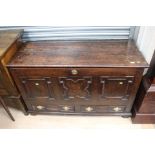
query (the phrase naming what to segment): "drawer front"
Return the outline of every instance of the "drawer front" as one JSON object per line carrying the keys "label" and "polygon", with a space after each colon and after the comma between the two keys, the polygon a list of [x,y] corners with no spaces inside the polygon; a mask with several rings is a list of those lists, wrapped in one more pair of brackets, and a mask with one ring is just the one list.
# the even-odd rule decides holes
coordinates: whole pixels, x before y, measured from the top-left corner
{"label": "drawer front", "polygon": [[34,111],[43,112],[65,112],[63,113],[71,112],[75,112],[75,110],[74,106],[68,105],[45,105],[47,106],[40,105],[34,106],[33,104],[33,109]]}
{"label": "drawer front", "polygon": [[[45,107],[48,105],[58,105],[56,104],[63,105],[70,104],[77,106],[83,105],[85,106],[89,105],[93,106],[97,105],[110,106],[127,106],[127,112],[131,111],[131,108],[141,77],[142,72],[133,68],[90,68],[34,68],[36,69],[28,68],[14,68],[10,70],[15,82],[30,110],[34,110],[33,106],[40,106],[40,104]],[[107,109],[106,111],[111,111]]]}
{"label": "drawer front", "polygon": [[82,106],[80,107],[80,111],[83,113],[117,113],[124,112],[125,108],[125,106],[100,106],[102,105],[95,106],[90,105],[86,106]]}

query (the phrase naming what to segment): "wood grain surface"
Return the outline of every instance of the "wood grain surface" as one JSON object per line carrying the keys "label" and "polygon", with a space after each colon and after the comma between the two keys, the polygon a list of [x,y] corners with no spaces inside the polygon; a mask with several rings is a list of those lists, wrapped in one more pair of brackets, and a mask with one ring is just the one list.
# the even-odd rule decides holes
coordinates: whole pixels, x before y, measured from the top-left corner
{"label": "wood grain surface", "polygon": [[8,66],[17,67],[73,67],[148,67],[148,65],[144,58],[137,48],[132,40],[128,41],[124,40],[110,40],[108,41],[47,41],[29,42],[25,43],[15,55],[14,57],[8,65]]}

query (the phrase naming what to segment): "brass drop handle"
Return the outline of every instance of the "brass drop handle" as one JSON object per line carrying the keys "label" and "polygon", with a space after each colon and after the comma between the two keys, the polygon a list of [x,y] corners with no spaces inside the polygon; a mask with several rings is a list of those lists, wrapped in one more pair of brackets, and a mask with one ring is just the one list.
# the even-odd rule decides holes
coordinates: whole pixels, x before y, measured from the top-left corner
{"label": "brass drop handle", "polygon": [[123,82],[119,82],[120,85],[123,85]]}
{"label": "brass drop handle", "polygon": [[64,106],[63,108],[66,112],[67,111],[70,109],[68,106]]}
{"label": "brass drop handle", "polygon": [[38,84],[40,83],[35,83],[36,86],[40,85]]}
{"label": "brass drop handle", "polygon": [[42,106],[37,106],[37,109],[41,110],[45,108]]}
{"label": "brass drop handle", "polygon": [[71,71],[72,75],[77,75],[78,73],[79,72],[75,69],[74,69]]}
{"label": "brass drop handle", "polygon": [[87,106],[86,111],[90,112],[94,110],[93,109],[92,107],[88,107]]}
{"label": "brass drop handle", "polygon": [[121,110],[121,108],[120,107],[116,107],[112,109],[116,112],[117,112]]}

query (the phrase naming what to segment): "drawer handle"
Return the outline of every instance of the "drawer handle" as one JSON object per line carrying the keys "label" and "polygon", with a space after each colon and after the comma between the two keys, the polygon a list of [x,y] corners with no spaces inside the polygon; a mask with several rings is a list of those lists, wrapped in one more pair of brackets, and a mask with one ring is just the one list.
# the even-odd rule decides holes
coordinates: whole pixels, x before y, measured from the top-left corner
{"label": "drawer handle", "polygon": [[63,108],[66,112],[67,111],[70,109],[68,106],[64,106]]}
{"label": "drawer handle", "polygon": [[133,83],[133,81],[131,80],[129,80],[128,83]]}
{"label": "drawer handle", "polygon": [[92,107],[88,107],[87,106],[86,111],[90,112],[94,110],[93,109]]}
{"label": "drawer handle", "polygon": [[77,75],[78,73],[79,72],[75,69],[74,69],[71,71],[72,75]]}
{"label": "drawer handle", "polygon": [[36,86],[40,85],[38,84],[40,83],[35,83]]}
{"label": "drawer handle", "polygon": [[119,82],[120,85],[123,85],[123,82]]}
{"label": "drawer handle", "polygon": [[116,107],[112,109],[116,112],[117,112],[121,110],[121,108],[120,107]]}
{"label": "drawer handle", "polygon": [[45,108],[42,106],[37,106],[37,109],[41,110]]}

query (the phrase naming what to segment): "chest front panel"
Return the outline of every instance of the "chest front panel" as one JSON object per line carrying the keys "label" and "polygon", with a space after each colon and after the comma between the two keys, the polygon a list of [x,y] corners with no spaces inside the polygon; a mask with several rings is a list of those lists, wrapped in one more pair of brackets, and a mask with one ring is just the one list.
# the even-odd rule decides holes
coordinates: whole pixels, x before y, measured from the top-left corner
{"label": "chest front panel", "polygon": [[138,73],[136,69],[128,69],[128,70],[121,68],[117,69],[109,68],[33,68],[35,69],[27,68],[15,68],[10,70],[13,77],[17,86],[21,93],[30,111],[51,112],[59,112],[82,113],[92,113],[90,114],[99,113],[108,113],[129,112],[134,99],[136,89],[140,79]]}

